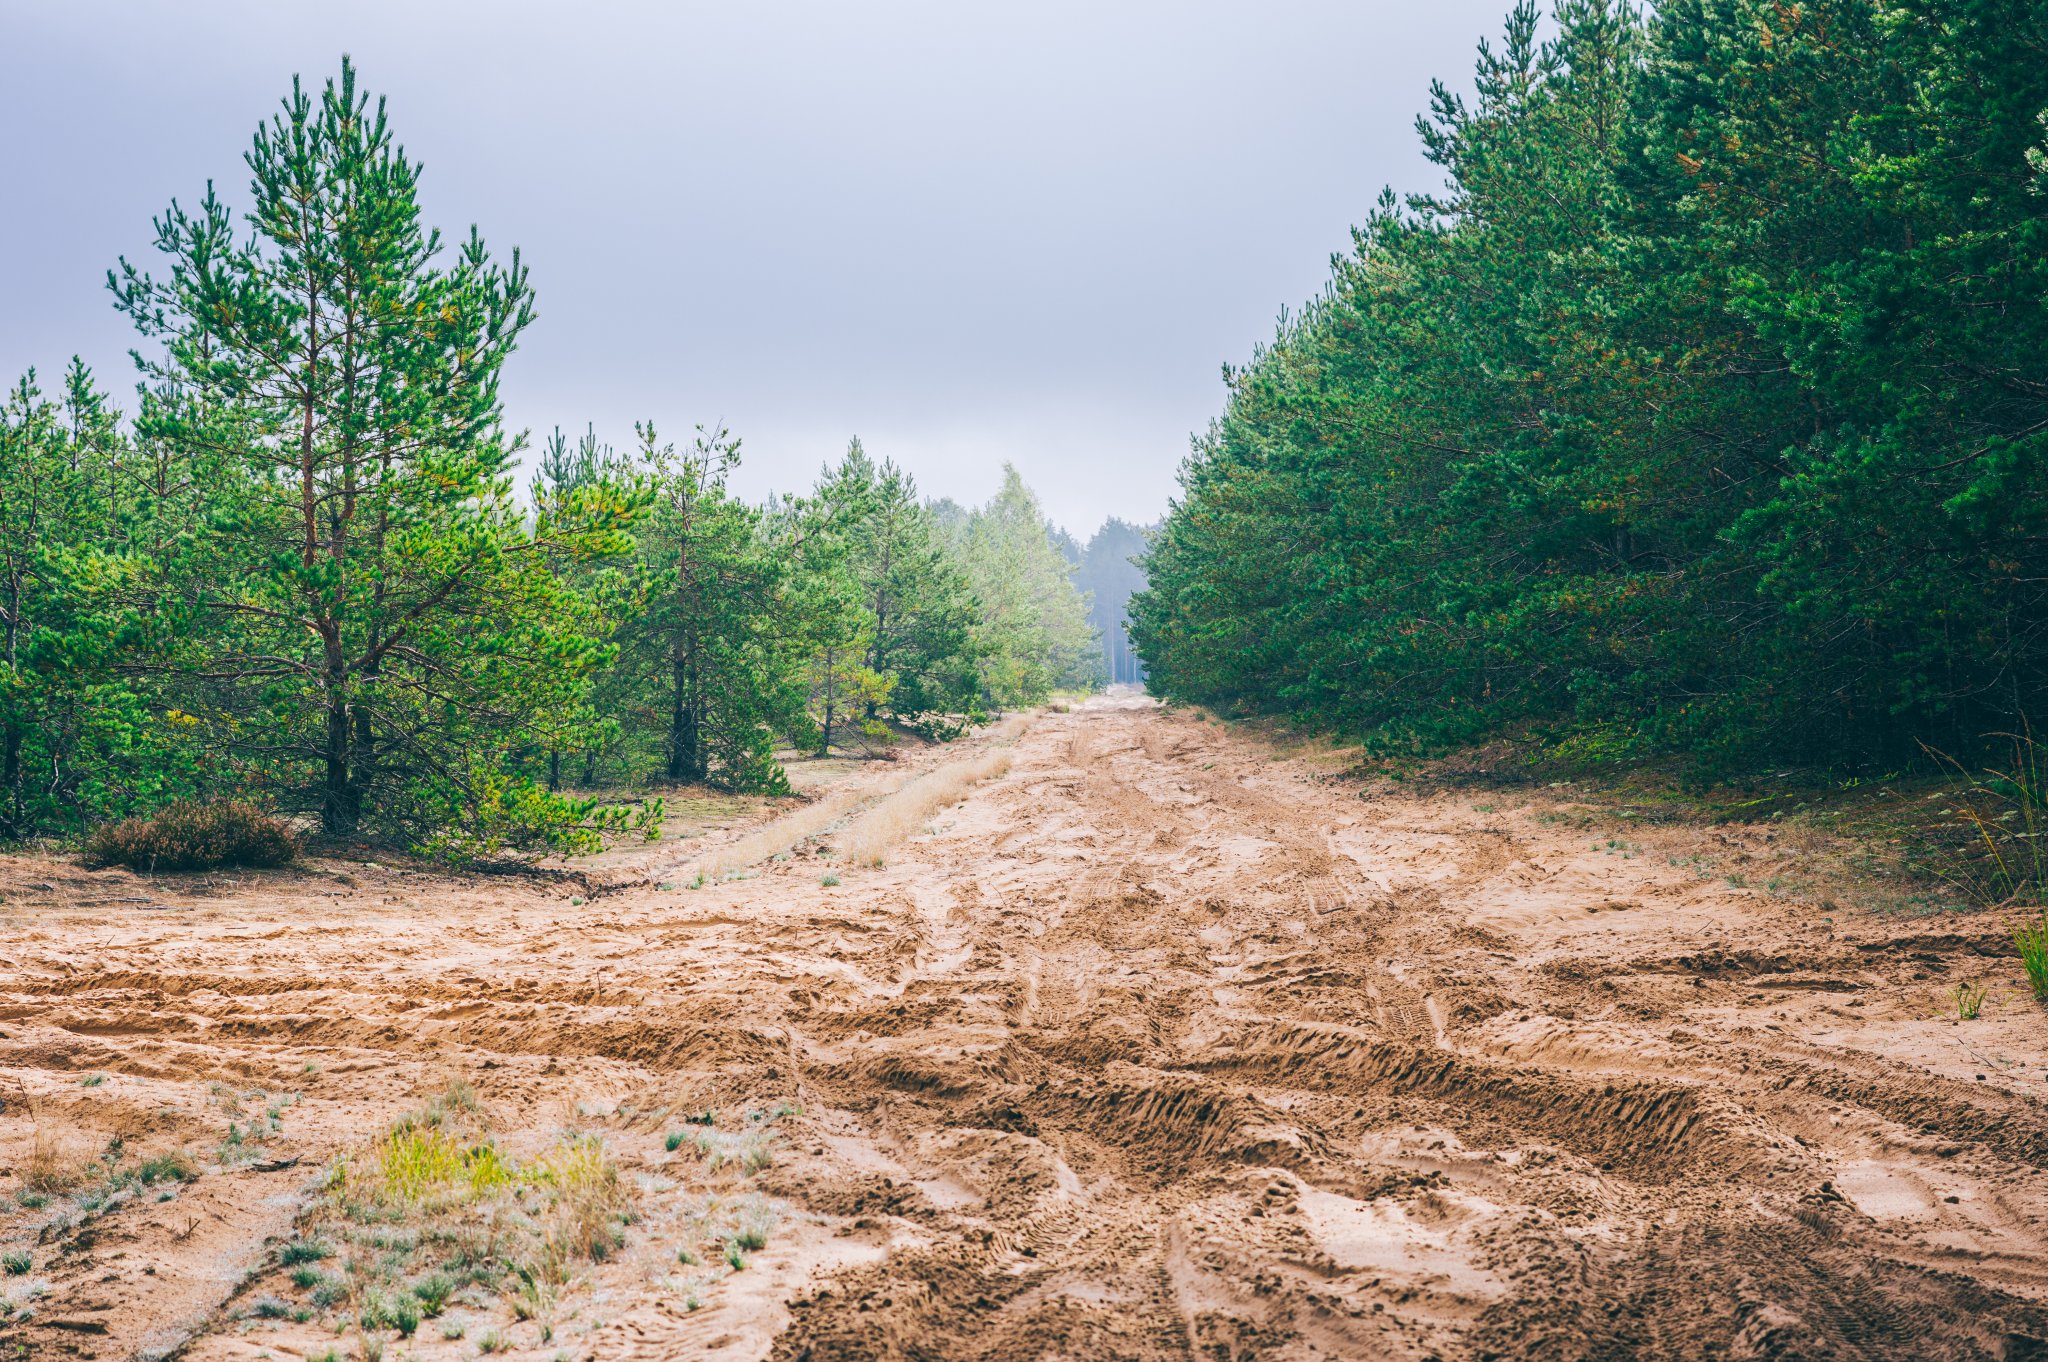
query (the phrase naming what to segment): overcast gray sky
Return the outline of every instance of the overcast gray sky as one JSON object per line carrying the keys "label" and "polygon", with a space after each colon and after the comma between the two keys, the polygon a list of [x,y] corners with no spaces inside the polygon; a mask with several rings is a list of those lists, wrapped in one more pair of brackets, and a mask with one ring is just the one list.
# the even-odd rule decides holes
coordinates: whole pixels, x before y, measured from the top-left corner
{"label": "overcast gray sky", "polygon": [[428,218],[456,237],[475,221],[496,249],[524,248],[542,313],[506,375],[508,418],[539,433],[556,424],[628,443],[635,417],[685,436],[693,422],[723,419],[745,440],[744,490],[800,490],[852,434],[914,470],[926,493],[978,501],[1013,460],[1058,520],[1084,535],[1107,514],[1147,520],[1163,511],[1187,438],[1221,407],[1220,364],[1245,358],[1281,309],[1311,296],[1383,183],[1410,190],[1435,182],[1410,129],[1433,75],[1464,88],[1476,39],[1496,30],[1508,0],[1338,0],[863,3],[530,3],[0,0],[0,373],[57,372],[75,351],[128,391],[132,339],[101,283],[117,256],[152,260],[150,219],[174,197],[196,201],[210,176],[237,209],[248,202],[242,152],[298,72],[317,86],[351,53],[409,151],[423,161]]}

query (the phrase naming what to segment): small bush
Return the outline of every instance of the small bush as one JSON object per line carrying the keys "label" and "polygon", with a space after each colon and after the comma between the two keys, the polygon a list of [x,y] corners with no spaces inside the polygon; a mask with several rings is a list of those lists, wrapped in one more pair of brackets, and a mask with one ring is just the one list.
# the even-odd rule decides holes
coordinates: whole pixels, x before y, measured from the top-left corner
{"label": "small bush", "polygon": [[728,1244],[748,1252],[758,1252],[765,1248],[778,1217],[773,1205],[758,1196],[752,1196],[743,1204],[735,1224],[728,1237]]}
{"label": "small bush", "polygon": [[10,1251],[0,1258],[0,1264],[8,1275],[25,1275],[31,1270],[33,1263],[31,1255],[24,1251]]}
{"label": "small bush", "polygon": [[83,848],[84,860],[92,866],[120,865],[145,872],[202,870],[224,866],[273,867],[289,864],[298,854],[297,838],[281,821],[244,802],[232,800],[175,802],[147,818],[131,818],[98,827],[89,835]]}
{"label": "small bush", "polygon": [[250,1314],[259,1319],[289,1319],[293,1312],[290,1304],[273,1296],[265,1295],[257,1298],[250,1307]]}
{"label": "small bush", "polygon": [[429,1317],[441,1315],[457,1286],[455,1279],[445,1273],[435,1273],[421,1279],[413,1284],[412,1291],[422,1310]]}

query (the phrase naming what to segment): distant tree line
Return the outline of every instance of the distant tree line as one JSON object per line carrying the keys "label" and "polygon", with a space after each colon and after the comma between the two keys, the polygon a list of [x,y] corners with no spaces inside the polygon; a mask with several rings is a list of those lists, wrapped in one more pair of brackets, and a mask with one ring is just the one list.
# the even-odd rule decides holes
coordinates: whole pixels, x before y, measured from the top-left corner
{"label": "distant tree line", "polygon": [[1918,741],[1959,746],[2041,710],[2048,663],[2048,8],[2032,0],[1669,0],[1647,11],[1608,0],[1564,0],[1547,26],[1530,3],[1515,8],[1499,45],[1481,44],[1472,98],[1435,86],[1418,133],[1447,182],[1439,194],[1380,198],[1326,289],[1228,379],[1228,405],[1189,459],[1133,609],[1133,633],[1159,692],[1243,712],[1288,712],[1383,743],[1427,748],[1515,734],[1541,736],[1590,761],[1682,752],[1713,769],[1769,760],[1883,768],[1912,758]]}
{"label": "distant tree line", "polygon": [[1044,514],[1013,468],[986,507],[926,504],[905,472],[853,445],[807,495],[749,504],[728,488],[740,444],[721,429],[676,444],[643,424],[624,453],[588,434],[545,442],[526,499],[514,490],[522,443],[502,426],[499,377],[535,307],[524,264],[494,257],[477,234],[449,244],[420,222],[418,174],[347,65],[317,96],[298,85],[246,154],[253,204],[240,222],[214,192],[157,220],[158,271],[121,262],[108,283],[145,340],[138,410],[126,420],[76,360],[55,392],[24,377],[5,398],[0,447],[0,839],[65,833],[193,794],[255,796],[342,838],[379,838],[462,856],[505,846],[582,850],[659,815],[604,802],[606,791],[679,781],[774,793],[788,788],[776,751],[873,746],[904,730],[944,739],[997,711],[1095,680],[1093,631]]}
{"label": "distant tree line", "polygon": [[1110,684],[1142,684],[1146,676],[1143,660],[1134,651],[1129,636],[1127,601],[1145,585],[1144,556],[1147,550],[1147,530],[1112,516],[1099,528],[1084,547],[1062,533],[1056,536],[1069,559],[1075,582],[1091,602],[1089,616],[1102,652],[1103,680]]}

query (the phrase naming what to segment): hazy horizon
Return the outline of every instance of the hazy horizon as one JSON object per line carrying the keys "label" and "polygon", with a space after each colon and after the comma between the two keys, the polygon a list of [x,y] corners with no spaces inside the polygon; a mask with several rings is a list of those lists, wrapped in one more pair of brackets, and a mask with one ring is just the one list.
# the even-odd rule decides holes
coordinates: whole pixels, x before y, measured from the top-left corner
{"label": "hazy horizon", "polygon": [[1465,86],[1476,40],[1497,29],[1503,0],[1429,8],[1303,3],[1255,13],[1213,5],[960,7],[918,4],[749,8],[612,4],[573,15],[534,5],[404,7],[382,0],[336,13],[217,3],[158,9],[106,4],[4,5],[16,40],[0,51],[0,109],[18,136],[8,166],[19,208],[0,227],[9,265],[0,322],[0,366],[9,382],[31,365],[51,380],[76,352],[127,398],[134,338],[101,285],[119,255],[154,268],[150,221],[175,198],[194,203],[210,178],[238,212],[249,197],[241,154],[297,74],[317,89],[350,53],[410,153],[423,161],[426,216],[453,237],[475,222],[498,253],[520,246],[538,290],[540,316],[505,375],[507,423],[540,439],[554,425],[628,445],[637,418],[685,440],[693,423],[723,421],[745,441],[744,491],[799,490],[854,437],[913,471],[926,495],[980,502],[1012,461],[1059,521],[1084,540],[1108,515],[1145,523],[1163,512],[1187,438],[1223,406],[1219,366],[1246,358],[1282,309],[1311,296],[1384,183],[1408,190],[1436,183],[1410,128],[1433,76]]}

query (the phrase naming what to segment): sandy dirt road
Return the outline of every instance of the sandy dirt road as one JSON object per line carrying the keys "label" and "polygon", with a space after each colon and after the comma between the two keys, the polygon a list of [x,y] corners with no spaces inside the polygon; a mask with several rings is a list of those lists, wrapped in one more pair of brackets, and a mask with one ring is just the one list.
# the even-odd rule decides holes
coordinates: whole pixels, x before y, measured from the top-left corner
{"label": "sandy dirt road", "polygon": [[[272,1252],[320,1186],[319,1170],[452,1081],[468,1081],[508,1149],[534,1148],[566,1124],[598,1135],[633,1178],[638,1207],[621,1252],[580,1272],[546,1327],[472,1291],[461,1338],[425,1324],[389,1356],[476,1357],[486,1327],[513,1357],[628,1359],[1984,1358],[2048,1357],[2048,1021],[2017,993],[1998,920],[1881,917],[1766,887],[1799,876],[1812,849],[1769,829],[1620,826],[1548,792],[1370,792],[1215,725],[1128,698],[1037,717],[1014,741],[1013,763],[871,869],[825,860],[830,831],[749,877],[690,890],[662,876],[572,903],[569,889],[329,867],[173,909],[108,901],[152,892],[48,862],[10,861],[0,989],[7,1203],[0,1247],[30,1254],[28,1318],[0,1321],[0,1345],[32,1356],[351,1357],[361,1344],[330,1312],[264,1318],[252,1301],[297,1301]],[[168,1199],[126,1194],[111,1208],[17,1201],[32,1142],[55,1131],[78,1153],[191,1149],[204,1172]],[[677,1244],[739,1199],[770,1208],[775,1230],[742,1269],[678,1267]],[[745,1171],[666,1146],[682,1112],[772,1151],[770,1166]],[[1940,1017],[1944,992],[1964,978],[1993,985],[1982,1019]],[[225,1126],[256,1152],[227,1155]]]}

